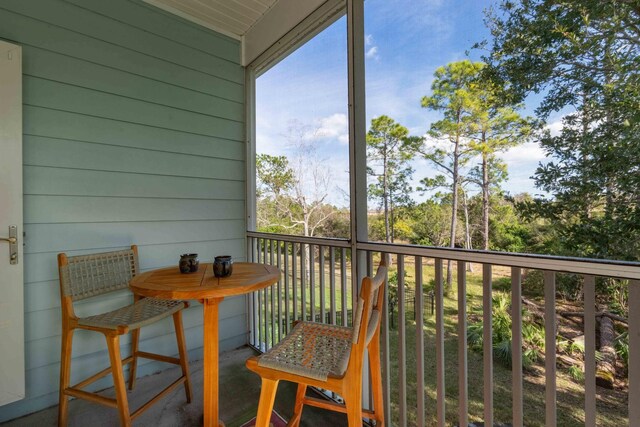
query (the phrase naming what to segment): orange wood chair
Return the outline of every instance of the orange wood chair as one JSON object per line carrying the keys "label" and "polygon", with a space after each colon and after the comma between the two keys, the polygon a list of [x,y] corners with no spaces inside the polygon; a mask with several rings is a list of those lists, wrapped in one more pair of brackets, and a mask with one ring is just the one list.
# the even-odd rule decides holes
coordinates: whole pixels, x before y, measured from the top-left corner
{"label": "orange wood chair", "polygon": [[[279,381],[284,380],[298,383],[294,413],[287,426],[299,426],[303,407],[307,405],[346,413],[350,427],[361,427],[363,418],[376,420],[376,427],[384,426],[383,398],[380,359],[380,324],[384,301],[384,289],[387,270],[386,256],[384,256],[374,278],[364,277],[358,300],[353,328],[310,322],[299,322],[283,340],[263,355],[247,359],[246,366],[261,376],[262,384],[256,427],[268,427]],[[362,410],[362,380],[365,348],[368,353],[373,395],[374,411]],[[309,385],[338,393],[344,400],[344,405],[306,396],[306,390]]]}
{"label": "orange wood chair", "polygon": [[[58,255],[61,297],[62,319],[62,336],[58,426],[67,426],[68,396],[84,399],[118,409],[121,426],[130,426],[132,420],[178,386],[184,384],[187,402],[191,402],[192,394],[188,368],[188,362],[182,323],[181,310],[189,305],[185,302],[136,297],[133,304],[106,313],[80,318],[75,315],[73,302],[127,288],[131,278],[139,273],[137,246],[133,245],[129,250],[68,257],[63,253]],[[180,365],[183,375],[134,412],[130,414],[123,372],[123,366],[131,363],[129,378],[129,389],[132,390],[135,384],[137,361],[139,357]],[[72,386],[69,385],[70,377],[73,333],[76,328],[99,332],[105,335],[111,366]],[[138,347],[140,328],[170,316],[173,317],[180,358],[171,357],[140,351]],[[82,390],[86,386],[110,373],[113,377],[116,394],[115,399]],[[132,354],[125,359],[121,358],[119,336],[132,331]]]}

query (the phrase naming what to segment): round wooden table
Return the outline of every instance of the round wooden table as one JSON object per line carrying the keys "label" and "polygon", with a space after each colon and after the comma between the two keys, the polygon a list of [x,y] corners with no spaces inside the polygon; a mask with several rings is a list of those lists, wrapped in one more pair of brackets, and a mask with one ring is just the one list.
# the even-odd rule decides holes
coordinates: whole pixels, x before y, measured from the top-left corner
{"label": "round wooden table", "polygon": [[264,264],[239,262],[233,264],[233,271],[230,276],[223,278],[214,277],[212,264],[201,264],[198,272],[185,274],[180,273],[178,266],[165,268],[146,272],[133,278],[130,283],[131,290],[137,295],[165,299],[186,300],[193,299],[201,301],[204,307],[204,358],[203,363],[204,377],[203,422],[205,427],[224,426],[219,420],[218,375],[218,314],[219,304],[225,297],[249,293],[270,286],[278,281],[281,273],[278,268]]}

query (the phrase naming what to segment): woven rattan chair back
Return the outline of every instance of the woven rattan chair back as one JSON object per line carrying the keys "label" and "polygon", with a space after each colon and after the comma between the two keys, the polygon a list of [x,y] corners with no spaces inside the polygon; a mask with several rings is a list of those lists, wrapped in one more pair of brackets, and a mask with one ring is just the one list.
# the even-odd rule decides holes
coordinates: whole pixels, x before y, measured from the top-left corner
{"label": "woven rattan chair back", "polygon": [[381,286],[385,283],[387,271],[386,264],[386,259],[384,256],[374,278],[365,278],[358,298],[356,312],[353,323],[353,333],[352,340],[353,344],[358,344],[362,338],[367,346],[380,325],[384,290]]}
{"label": "woven rattan chair back", "polygon": [[139,268],[137,252],[133,249],[67,257],[68,263],[60,268],[60,279],[61,293],[63,297],[71,297],[73,301],[80,300],[127,288],[132,277],[138,274]]}

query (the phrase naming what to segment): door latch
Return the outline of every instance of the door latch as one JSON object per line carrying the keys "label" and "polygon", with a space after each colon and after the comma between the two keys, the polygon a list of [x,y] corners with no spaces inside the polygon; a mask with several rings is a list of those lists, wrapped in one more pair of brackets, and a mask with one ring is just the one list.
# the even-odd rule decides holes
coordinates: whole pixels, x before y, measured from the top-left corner
{"label": "door latch", "polygon": [[17,227],[12,225],[13,226],[9,226],[9,237],[0,237],[0,241],[5,241],[9,243],[9,252],[10,264],[14,265],[18,263],[18,240]]}

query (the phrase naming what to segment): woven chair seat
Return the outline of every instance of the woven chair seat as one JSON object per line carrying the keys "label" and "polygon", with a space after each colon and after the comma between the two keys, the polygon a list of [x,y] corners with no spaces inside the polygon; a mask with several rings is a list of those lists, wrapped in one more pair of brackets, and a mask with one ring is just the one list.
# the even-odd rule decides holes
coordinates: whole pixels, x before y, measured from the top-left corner
{"label": "woven chair seat", "polygon": [[165,300],[153,298],[144,298],[130,305],[105,313],[78,319],[78,324],[81,325],[116,330],[120,327],[127,327],[131,330],[137,329],[173,314],[186,307],[182,301]]}
{"label": "woven chair seat", "polygon": [[269,368],[319,380],[326,381],[329,375],[336,377],[342,377],[347,369],[352,343],[353,328],[330,325],[312,322],[299,322],[283,340],[259,358],[258,365]]}

